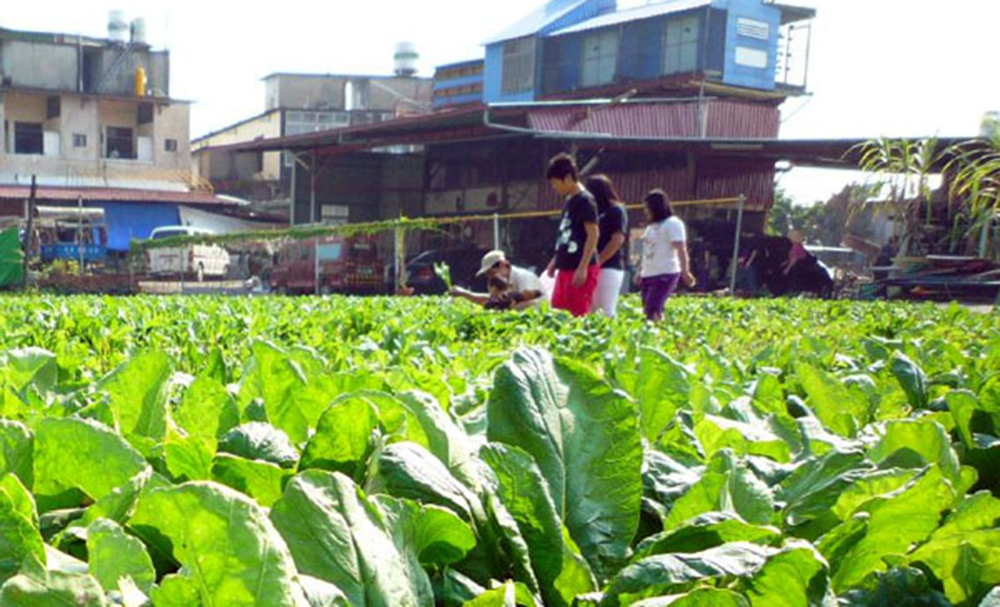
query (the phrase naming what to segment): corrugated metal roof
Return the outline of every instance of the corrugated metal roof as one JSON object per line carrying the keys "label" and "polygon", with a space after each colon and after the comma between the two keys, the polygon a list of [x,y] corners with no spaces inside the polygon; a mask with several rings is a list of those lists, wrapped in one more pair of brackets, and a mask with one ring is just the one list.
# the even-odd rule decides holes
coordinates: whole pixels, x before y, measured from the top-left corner
{"label": "corrugated metal roof", "polygon": [[[595,108],[591,111],[578,107],[531,109],[528,114],[528,128],[547,132],[604,134],[625,137],[655,137],[670,138],[699,136],[699,104],[696,100],[676,103],[624,104],[616,106]],[[780,123],[780,114],[777,108],[754,104],[712,100],[705,102],[707,136],[722,138],[769,138],[777,136]]]}
{"label": "corrugated metal roof", "polygon": [[[82,188],[38,187],[35,199],[46,201],[57,201],[76,202],[81,196],[85,202],[133,202],[208,205],[233,205],[234,203],[223,200],[211,193],[198,191],[188,192],[107,188]],[[30,197],[30,186],[12,186],[0,185],[0,200],[22,201]]]}
{"label": "corrugated metal roof", "polygon": [[712,5],[714,0],[670,0],[633,9],[615,12],[599,16],[572,26],[549,33],[549,37],[581,32],[617,25],[628,22],[651,18],[706,7]]}
{"label": "corrugated metal roof", "polygon": [[487,41],[483,44],[489,45],[500,42],[537,34],[545,28],[568,14],[572,11],[585,5],[590,0],[551,0],[542,7],[531,13],[509,27],[501,33]]}

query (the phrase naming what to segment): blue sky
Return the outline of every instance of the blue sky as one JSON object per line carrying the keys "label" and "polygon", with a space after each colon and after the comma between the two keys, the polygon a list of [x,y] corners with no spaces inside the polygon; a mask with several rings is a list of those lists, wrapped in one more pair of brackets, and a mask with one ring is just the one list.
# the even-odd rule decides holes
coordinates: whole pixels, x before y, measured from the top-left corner
{"label": "blue sky", "polygon": [[[425,0],[418,2],[383,0],[257,4],[195,0],[134,0],[109,3],[98,0],[52,0],[44,2],[5,2],[0,27],[104,35],[109,9],[124,9],[129,17],[146,17],[151,42],[172,49],[172,96],[197,101],[192,110],[192,136],[198,136],[264,110],[262,77],[275,71],[361,73],[390,73],[395,43],[413,40],[422,54],[422,74],[431,75],[434,65],[482,55],[480,43],[538,5],[543,0]],[[782,137],[873,137],[881,135],[974,135],[984,111],[1000,109],[1000,82],[997,78],[995,41],[1000,29],[1000,3],[966,0],[932,3],[892,0],[794,0],[818,9],[811,54],[810,97],[789,101],[783,109]],[[825,198],[858,175],[797,169],[782,178],[782,184],[799,203]],[[639,5],[644,0],[624,0]]]}

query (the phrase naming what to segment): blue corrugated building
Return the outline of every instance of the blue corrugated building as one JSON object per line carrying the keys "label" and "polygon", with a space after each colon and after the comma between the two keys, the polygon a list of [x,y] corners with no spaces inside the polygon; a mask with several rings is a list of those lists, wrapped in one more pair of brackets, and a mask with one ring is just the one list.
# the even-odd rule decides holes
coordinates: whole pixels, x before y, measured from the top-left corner
{"label": "blue corrugated building", "polygon": [[[489,104],[533,102],[542,99],[613,95],[635,89],[639,95],[681,95],[694,89],[722,96],[748,96],[765,91],[777,99],[805,92],[808,57],[809,21],[816,15],[813,9],[761,0],[665,0],[626,10],[618,10],[616,0],[552,0],[487,42],[481,78],[474,78],[483,93],[478,99],[470,89],[462,95],[443,96],[437,107],[482,101]],[[453,83],[441,86],[453,90]]]}

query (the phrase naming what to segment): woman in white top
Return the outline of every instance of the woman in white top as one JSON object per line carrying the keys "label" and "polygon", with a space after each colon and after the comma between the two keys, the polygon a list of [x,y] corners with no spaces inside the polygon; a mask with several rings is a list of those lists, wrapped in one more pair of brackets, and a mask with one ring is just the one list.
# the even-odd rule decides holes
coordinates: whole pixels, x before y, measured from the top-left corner
{"label": "woman in white top", "polygon": [[662,190],[654,190],[645,197],[645,212],[649,223],[643,235],[641,269],[639,276],[645,314],[650,321],[662,321],[665,302],[672,296],[681,280],[689,287],[695,286],[696,281],[690,270],[690,264],[687,246],[686,228],[683,222],[674,215],[669,198]]}

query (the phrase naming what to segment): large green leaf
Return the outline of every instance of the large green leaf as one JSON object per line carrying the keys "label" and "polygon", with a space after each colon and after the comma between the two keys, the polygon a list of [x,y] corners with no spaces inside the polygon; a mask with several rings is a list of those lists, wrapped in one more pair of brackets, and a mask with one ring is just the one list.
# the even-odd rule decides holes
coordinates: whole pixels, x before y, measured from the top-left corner
{"label": "large green leaf", "polygon": [[710,588],[699,588],[688,593],[677,595],[664,596],[645,599],[632,603],[631,607],[750,607],[750,603],[744,596],[729,590]]}
{"label": "large green leaf", "polygon": [[911,406],[915,409],[925,409],[930,401],[928,378],[919,365],[899,351],[895,351],[892,356],[891,365],[892,372],[905,392]]}
{"label": "large green leaf", "polygon": [[762,569],[747,582],[745,591],[752,605],[763,607],[809,607],[815,605],[821,605],[826,597],[829,583],[828,566],[825,560],[809,543],[793,543],[769,559]]}
{"label": "large green leaf", "polygon": [[45,548],[38,526],[37,516],[31,496],[14,475],[8,475],[0,479],[0,584],[17,573],[25,559],[31,557],[45,561]]}
{"label": "large green leaf", "polygon": [[849,605],[864,605],[868,607],[953,607],[952,603],[941,593],[933,589],[924,572],[915,568],[894,567],[883,574],[876,574],[879,583],[871,589],[850,591],[841,595],[843,602]]}
{"label": "large green leaf", "polygon": [[931,464],[936,464],[944,476],[949,479],[956,488],[962,484],[960,464],[957,455],[952,447],[950,438],[946,430],[936,421],[925,419],[909,419],[887,422],[884,435],[879,442],[870,452],[871,458],[877,463],[889,462],[898,467],[912,469],[919,469]]}
{"label": "large green leaf", "polygon": [[536,603],[529,590],[521,584],[513,582],[508,582],[495,588],[486,591],[475,598],[465,602],[462,607],[535,607]]}
{"label": "large green leaf", "polygon": [[114,490],[91,505],[77,522],[78,526],[87,526],[101,518],[107,519],[123,525],[132,515],[142,493],[157,488],[170,486],[169,482],[150,468],[146,468],[127,482]]}
{"label": "large green leaf", "polygon": [[388,526],[392,531],[397,545],[407,553],[408,557],[415,557],[418,564],[431,569],[440,570],[459,562],[476,546],[476,538],[471,528],[455,514],[449,510],[436,506],[429,505],[425,506],[410,500],[401,500],[383,495],[375,497],[375,501],[386,517]]}
{"label": "large green leaf", "polygon": [[420,392],[408,392],[399,396],[398,400],[419,422],[428,439],[428,450],[438,458],[458,480],[478,492],[482,481],[481,465],[476,459],[473,446],[468,436],[448,415],[437,401],[428,394]]}
{"label": "large green leaf", "polygon": [[22,573],[6,581],[0,589],[0,605],[7,607],[65,607],[70,606],[103,607],[109,604],[98,582],[92,577],[85,573],[61,571],[47,571],[39,562],[26,566]]}
{"label": "large green leaf", "polygon": [[257,460],[250,460],[226,454],[219,454],[214,460],[212,468],[212,480],[239,491],[256,500],[258,504],[269,509],[281,496],[286,482],[294,474],[290,471],[285,470],[273,463]]}
{"label": "large green leaf", "polygon": [[932,467],[893,495],[866,502],[862,507],[864,518],[856,518],[844,523],[846,533],[835,530],[820,543],[820,549],[833,567],[833,589],[842,592],[860,585],[873,573],[886,570],[886,557],[902,557],[914,546],[926,540],[938,526],[942,514],[954,500],[955,492],[936,467]]}
{"label": "large green leaf", "polygon": [[119,589],[119,579],[130,577],[147,596],[152,589],[156,576],[152,562],[143,544],[138,540],[126,534],[117,523],[104,519],[99,519],[88,527],[87,544],[89,571],[99,582],[107,593]]}
{"label": "large green leaf", "polygon": [[742,462],[735,461],[729,451],[722,451],[715,456],[700,480],[681,497],[675,501],[668,517],[662,522],[667,531],[679,528],[695,517],[712,512],[725,512],[734,513],[750,523],[765,525],[770,523],[774,517],[774,500],[772,491]]}
{"label": "large green leaf", "polygon": [[334,584],[342,590],[352,605],[369,607],[426,605],[432,601],[433,592],[426,574],[410,567],[403,550],[396,545],[384,515],[348,477],[310,469],[288,483],[284,496],[271,509],[271,517],[276,527],[286,540],[299,571]]}
{"label": "large green leaf", "polygon": [[181,437],[170,431],[167,441],[163,446],[167,469],[174,479],[181,481],[211,480],[212,476],[211,470],[218,442],[213,438],[194,436]]}
{"label": "large green leaf", "polygon": [[481,450],[480,455],[496,474],[500,498],[515,520],[528,546],[532,565],[544,599],[547,605],[570,605],[575,597],[596,590],[596,583],[590,570],[571,538],[567,537],[544,479],[533,458],[519,448],[491,443]]}
{"label": "large green leaf", "polygon": [[610,586],[601,604],[613,606],[632,602],[636,600],[684,590],[687,585],[697,582],[727,578],[749,578],[762,568],[777,551],[773,549],[747,543],[733,543],[696,553],[655,555],[640,560],[621,571]]}
{"label": "large green leaf", "polygon": [[239,425],[240,420],[239,409],[235,401],[223,385],[213,378],[206,376],[200,376],[187,388],[174,413],[174,419],[189,437],[197,437],[210,440],[214,450],[215,441],[233,428]]}
{"label": "large green leaf", "polygon": [[786,504],[784,514],[786,523],[791,526],[797,526],[828,514],[843,492],[874,468],[863,453],[854,451],[842,452],[835,449],[818,458],[810,459],[796,469],[797,470],[780,484],[780,497]]}
{"label": "large green leaf", "polygon": [[51,352],[38,348],[26,348],[0,353],[0,378],[4,379],[14,392],[21,393],[30,386],[35,388],[40,392],[50,391],[58,384],[58,368],[56,356]]}
{"label": "large green leaf", "polygon": [[285,349],[270,343],[258,341],[252,345],[252,356],[245,366],[240,386],[239,401],[241,410],[245,410],[256,400],[263,404],[268,420],[285,433],[296,443],[305,442],[309,436],[309,430],[316,427],[319,418],[342,389],[338,382],[323,373],[323,365],[314,352],[298,349]]}
{"label": "large green leaf", "polygon": [[979,401],[975,394],[966,390],[952,390],[945,397],[947,405],[966,449],[975,449],[973,422],[980,411]]}
{"label": "large green leaf", "polygon": [[217,451],[241,457],[250,460],[259,460],[272,463],[284,468],[295,468],[299,460],[299,455],[285,433],[269,424],[258,422],[253,422],[233,429],[220,439]]}
{"label": "large green leaf", "polygon": [[847,387],[836,378],[807,363],[799,363],[796,367],[797,378],[808,396],[808,403],[827,428],[844,437],[854,437],[860,427],[868,423],[870,416],[868,404],[847,389]]}
{"label": "large green leaf", "polygon": [[34,478],[33,465],[34,446],[32,433],[25,426],[17,422],[0,419],[0,476],[10,473],[16,474],[27,487],[32,487]]}
{"label": "large green leaf", "polygon": [[782,463],[790,462],[792,446],[763,424],[751,424],[715,416],[708,415],[695,425],[695,432],[704,450],[706,456],[710,457],[724,449],[729,449],[739,456],[755,455],[767,457]]}
{"label": "large green leaf", "polygon": [[178,575],[172,578],[173,593],[197,597],[202,605],[250,605],[303,606],[307,603],[297,581],[295,566],[284,542],[261,508],[250,499],[228,488],[211,483],[196,482],[152,491],[142,497],[128,526],[147,543],[166,546],[182,566]]}
{"label": "large green leaf", "polygon": [[912,554],[911,561],[923,563],[942,581],[947,597],[957,605],[975,605],[996,585],[1000,584],[1000,501],[988,493],[982,492],[965,499],[940,528],[935,531],[929,541]]}
{"label": "large green leaf", "polygon": [[733,542],[745,542],[766,545],[780,538],[781,532],[774,527],[753,525],[744,521],[734,513],[713,512],[693,518],[682,527],[646,538],[637,546],[635,558],[639,559],[658,554],[683,553],[692,553],[699,552]]}
{"label": "large green leaf", "polygon": [[614,391],[590,369],[574,362],[556,361],[545,351],[526,349],[517,352],[512,359],[498,370],[488,406],[490,440],[522,448],[535,459],[548,485],[557,511],[590,564],[601,576],[610,567],[626,558],[629,544],[637,529],[642,496],[641,472],[643,453],[635,408],[626,397]]}
{"label": "large green leaf", "polygon": [[373,477],[368,487],[371,492],[384,492],[394,496],[442,506],[460,515],[462,519],[480,526],[485,524],[486,516],[479,498],[448,471],[444,464],[421,446],[411,443],[395,443],[383,449],[378,458],[378,474]]}
{"label": "large green leaf", "polygon": [[310,440],[304,451],[300,465],[301,470],[316,468],[334,472],[341,472],[353,478],[363,468],[365,459],[372,449],[373,443],[373,433],[378,425],[378,412],[374,404],[364,397],[352,395],[348,398],[339,399],[330,406],[320,419],[315,434]]}
{"label": "large green leaf", "polygon": [[441,506],[454,512],[471,525],[477,537],[478,545],[463,566],[463,571],[484,582],[499,572],[513,567],[515,579],[525,583],[533,590],[537,590],[537,583],[531,568],[527,545],[514,518],[491,488],[483,486],[479,495],[455,478],[441,461],[419,445],[408,443],[396,443],[384,448],[377,461],[377,473],[373,475],[368,487],[373,493],[384,492],[393,496]]}
{"label": "large green leaf", "polygon": [[105,397],[123,436],[144,453],[148,453],[156,443],[164,439],[167,427],[167,386],[173,371],[169,357],[164,352],[148,352],[134,356],[98,383],[97,388]]}
{"label": "large green leaf", "polygon": [[643,435],[651,442],[655,441],[673,419],[677,410],[688,406],[690,390],[691,373],[689,369],[666,354],[655,349],[643,347],[640,351],[639,362],[640,373],[635,396],[639,404]]}
{"label": "large green leaf", "polygon": [[[89,420],[48,418],[42,421],[37,427],[35,441],[35,498],[57,496],[71,489],[78,489],[91,498],[96,500],[106,496],[148,467],[142,456],[120,436],[105,426]],[[48,510],[40,501],[39,506],[43,511]]]}

